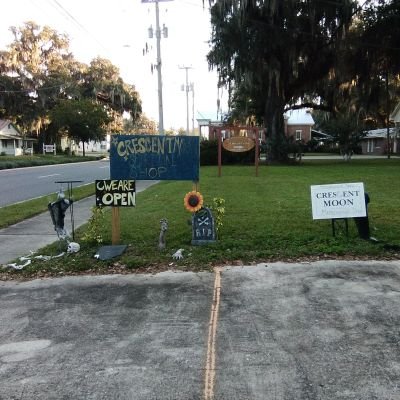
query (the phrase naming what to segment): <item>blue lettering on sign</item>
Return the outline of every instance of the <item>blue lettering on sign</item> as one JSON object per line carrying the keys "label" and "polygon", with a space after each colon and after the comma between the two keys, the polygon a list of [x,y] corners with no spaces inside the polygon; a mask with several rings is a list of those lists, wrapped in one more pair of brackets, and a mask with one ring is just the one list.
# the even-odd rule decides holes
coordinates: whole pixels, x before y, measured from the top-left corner
{"label": "blue lettering on sign", "polygon": [[111,140],[110,157],[110,179],[160,180],[186,180],[199,181],[199,152],[199,137],[191,136],[135,135],[113,135]]}

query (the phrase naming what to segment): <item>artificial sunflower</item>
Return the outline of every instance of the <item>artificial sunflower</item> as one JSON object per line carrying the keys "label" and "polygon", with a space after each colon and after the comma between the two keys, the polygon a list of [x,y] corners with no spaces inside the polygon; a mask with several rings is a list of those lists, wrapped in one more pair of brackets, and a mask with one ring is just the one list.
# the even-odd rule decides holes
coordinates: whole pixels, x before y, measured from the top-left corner
{"label": "artificial sunflower", "polygon": [[200,193],[195,191],[191,191],[186,194],[184,198],[184,205],[187,210],[194,213],[198,211],[202,208],[203,204],[203,197]]}

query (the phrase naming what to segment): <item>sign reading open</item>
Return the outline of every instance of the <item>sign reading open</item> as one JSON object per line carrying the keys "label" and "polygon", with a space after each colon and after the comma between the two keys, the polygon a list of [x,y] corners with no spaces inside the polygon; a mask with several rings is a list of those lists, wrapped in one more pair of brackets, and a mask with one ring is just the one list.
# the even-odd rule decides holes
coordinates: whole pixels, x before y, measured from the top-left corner
{"label": "sign reading open", "polygon": [[96,206],[103,206],[124,207],[135,206],[135,180],[95,180]]}

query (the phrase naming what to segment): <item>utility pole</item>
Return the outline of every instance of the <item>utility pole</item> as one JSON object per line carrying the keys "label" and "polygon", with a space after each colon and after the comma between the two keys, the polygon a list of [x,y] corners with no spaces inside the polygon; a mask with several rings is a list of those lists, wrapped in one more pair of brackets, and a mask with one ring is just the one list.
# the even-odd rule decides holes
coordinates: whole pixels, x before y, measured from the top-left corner
{"label": "utility pole", "polygon": [[186,96],[186,123],[186,134],[189,135],[189,92],[190,88],[188,80],[188,70],[193,68],[190,66],[179,66],[180,69],[185,69],[186,73],[186,82],[185,86]]}
{"label": "utility pole", "polygon": [[[155,28],[156,42],[157,56],[156,63],[158,82],[158,100],[159,122],[159,134],[162,135],[164,134],[163,113],[163,107],[162,84],[162,77],[161,68],[162,64],[161,59],[161,32],[166,39],[168,36],[168,29],[164,24],[162,30],[160,29],[159,16],[159,1],[170,1],[168,0],[142,0],[141,3],[155,3],[156,19],[156,30]],[[153,29],[151,25],[148,31],[149,31],[149,37],[152,38],[153,36]]]}
{"label": "utility pole", "polygon": [[386,123],[387,133],[387,158],[390,159],[391,151],[391,143],[389,122],[390,118],[390,107],[389,88],[389,74],[387,69],[386,74],[386,105],[387,119]]}
{"label": "utility pole", "polygon": [[192,93],[192,133],[194,136],[194,127],[195,115],[194,109],[195,111],[194,100],[194,84],[193,81],[190,85]]}
{"label": "utility pole", "polygon": [[158,87],[158,94],[159,116],[159,134],[162,135],[164,134],[163,117],[163,106],[162,89],[161,58],[161,47],[160,43],[161,39],[161,35],[159,21],[159,5],[157,0],[155,4],[156,10],[156,30],[157,52],[157,65]]}

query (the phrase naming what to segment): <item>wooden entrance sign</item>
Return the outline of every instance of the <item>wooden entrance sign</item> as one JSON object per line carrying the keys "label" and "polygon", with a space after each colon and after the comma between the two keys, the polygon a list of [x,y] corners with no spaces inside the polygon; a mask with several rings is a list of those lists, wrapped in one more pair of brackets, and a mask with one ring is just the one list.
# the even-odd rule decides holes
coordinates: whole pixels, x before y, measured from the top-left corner
{"label": "wooden entrance sign", "polygon": [[228,151],[235,152],[245,152],[251,150],[255,145],[254,140],[248,137],[242,136],[235,136],[237,137],[232,137],[227,139],[223,141],[222,145],[224,149]]}
{"label": "wooden entrance sign", "polygon": [[[221,177],[222,163],[222,146],[226,151],[237,152],[245,152],[255,148],[255,161],[256,175],[258,178],[259,152],[259,136],[260,128],[256,127],[240,126],[220,126],[211,128],[217,132],[218,140],[218,176]],[[222,141],[222,131],[234,132],[234,136],[229,137]],[[246,131],[246,136],[239,136],[239,131]]]}

